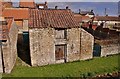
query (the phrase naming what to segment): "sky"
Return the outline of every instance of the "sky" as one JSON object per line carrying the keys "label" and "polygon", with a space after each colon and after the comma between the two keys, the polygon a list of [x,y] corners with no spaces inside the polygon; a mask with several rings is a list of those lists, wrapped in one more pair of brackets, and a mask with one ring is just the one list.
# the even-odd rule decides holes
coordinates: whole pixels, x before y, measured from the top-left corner
{"label": "sky", "polygon": [[[35,0],[36,3],[44,3],[46,1],[48,2],[48,7],[51,8],[55,8],[53,7],[58,6],[59,9],[65,9],[66,6],[70,6],[69,7],[73,12],[78,13],[79,11],[80,8],[82,11],[87,11],[94,10],[95,14],[101,15],[105,15],[105,7],[107,10],[107,14],[113,16],[119,15],[118,14],[118,9],[119,11],[118,6],[118,2],[119,0]],[[19,2],[19,0],[11,0],[14,2]],[[30,0],[26,0],[28,1],[30,1]],[[17,5],[15,4],[14,4],[15,6]],[[25,0],[23,0],[25,1],[27,1]]]}
{"label": "sky", "polygon": [[[44,1],[51,2],[116,2],[120,1],[120,0],[34,0],[37,2],[46,2]],[[11,0],[11,1],[18,2],[20,0]],[[10,0],[7,0],[5,1],[9,1]],[[23,0],[25,1],[27,0]],[[28,0],[28,1],[29,1],[30,0]]]}
{"label": "sky", "polygon": [[77,13],[79,12],[79,9],[81,9],[81,11],[88,11],[92,10],[96,13],[95,14],[101,15],[105,15],[105,7],[106,9],[107,14],[112,16],[117,15],[118,15],[118,3],[116,2],[57,2],[53,3],[55,2],[50,2],[49,4],[48,2],[48,6],[51,8],[54,8],[54,6],[59,6],[57,7],[61,9],[64,8],[64,10],[66,6],[69,6],[70,9],[73,9],[71,10]]}

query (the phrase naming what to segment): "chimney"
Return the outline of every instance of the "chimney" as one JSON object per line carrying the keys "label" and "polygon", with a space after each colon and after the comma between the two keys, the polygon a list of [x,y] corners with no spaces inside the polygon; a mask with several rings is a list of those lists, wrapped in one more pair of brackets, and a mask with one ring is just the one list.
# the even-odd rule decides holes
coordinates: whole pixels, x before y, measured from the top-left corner
{"label": "chimney", "polygon": [[46,0],[45,5],[47,5],[48,4]]}
{"label": "chimney", "polygon": [[66,9],[69,9],[68,5],[67,7],[66,5]]}
{"label": "chimney", "polygon": [[107,8],[105,8],[105,17],[107,14]]}
{"label": "chimney", "polygon": [[105,15],[108,16],[108,14]]}
{"label": "chimney", "polygon": [[59,8],[57,7],[59,6],[55,6],[55,9]]}
{"label": "chimney", "polygon": [[93,12],[93,10],[90,11]]}
{"label": "chimney", "polygon": [[79,15],[81,11],[81,10],[80,8],[79,11]]}

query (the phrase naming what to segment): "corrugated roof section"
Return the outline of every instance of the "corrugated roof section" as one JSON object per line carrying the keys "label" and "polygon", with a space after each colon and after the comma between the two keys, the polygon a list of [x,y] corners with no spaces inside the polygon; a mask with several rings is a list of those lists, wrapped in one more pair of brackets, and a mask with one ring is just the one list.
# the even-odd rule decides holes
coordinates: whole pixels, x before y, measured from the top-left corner
{"label": "corrugated roof section", "polygon": [[79,27],[79,24],[75,19],[74,15],[71,10],[67,9],[38,9],[40,10],[36,9],[31,9],[30,12],[29,27],[30,28],[43,28],[47,27],[60,28],[68,28],[75,27]]}

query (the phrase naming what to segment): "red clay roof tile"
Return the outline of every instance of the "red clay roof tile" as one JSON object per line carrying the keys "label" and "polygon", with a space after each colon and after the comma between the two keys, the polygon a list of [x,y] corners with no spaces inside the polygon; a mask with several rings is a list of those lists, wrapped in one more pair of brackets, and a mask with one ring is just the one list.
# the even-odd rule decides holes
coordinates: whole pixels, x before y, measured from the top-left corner
{"label": "red clay roof tile", "polygon": [[2,14],[3,17],[13,17],[15,19],[28,19],[29,17],[29,9],[27,8],[8,8],[4,9],[4,10]]}
{"label": "red clay roof tile", "polygon": [[120,17],[114,16],[96,16],[95,19],[97,21],[120,21]]}
{"label": "red clay roof tile", "polygon": [[20,0],[19,5],[20,7],[25,8],[35,8],[35,4],[34,0]]}
{"label": "red clay roof tile", "polygon": [[75,20],[74,15],[71,10],[63,9],[38,9],[40,10],[36,9],[31,9],[30,12],[29,27],[30,28],[42,28],[47,27],[60,28],[64,28],[75,27],[79,27],[79,25],[77,21]]}

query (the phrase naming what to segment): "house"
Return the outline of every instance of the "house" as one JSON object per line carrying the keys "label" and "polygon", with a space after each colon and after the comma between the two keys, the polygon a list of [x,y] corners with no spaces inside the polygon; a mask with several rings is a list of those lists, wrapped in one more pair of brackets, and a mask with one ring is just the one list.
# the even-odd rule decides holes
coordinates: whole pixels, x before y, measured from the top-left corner
{"label": "house", "polygon": [[29,9],[27,8],[8,8],[4,9],[4,11],[2,12],[2,16],[5,17],[13,17],[16,24],[19,28],[19,33],[22,33],[24,31],[28,31],[28,23],[29,13]]}
{"label": "house", "polygon": [[17,55],[17,45],[16,47],[17,43],[18,29],[15,23],[13,18],[6,18],[6,19],[2,17],[0,19],[0,73],[10,73],[14,66],[16,61]]}
{"label": "house", "polygon": [[[92,22],[92,20],[89,16],[85,16],[81,15],[78,13],[74,13],[74,16],[76,20],[80,25],[81,26],[86,28],[90,28],[89,27],[90,22]],[[97,28],[97,24],[94,22],[92,25],[92,29],[95,30]]]}
{"label": "house", "polygon": [[108,28],[112,29],[112,28],[117,26],[120,25],[120,17],[116,16],[97,16],[94,18],[94,22],[97,22],[99,26],[103,21],[104,25],[103,28]]}
{"label": "house", "polygon": [[39,66],[58,63],[70,62],[78,60],[83,60],[90,59],[92,58],[92,54],[94,41],[94,37],[84,30],[83,29],[81,30],[80,26],[77,22],[74,17],[74,13],[69,9],[32,9],[30,11],[29,28],[28,37],[29,35],[30,49],[31,65],[34,66]]}
{"label": "house", "polygon": [[29,13],[29,9],[27,8],[6,8],[3,12],[3,16],[6,17],[13,17],[14,19],[14,21],[18,27],[19,30],[18,33],[17,47],[18,53],[17,51],[18,54],[18,58],[19,56],[22,60],[26,62],[25,60],[31,59],[29,58],[27,59],[28,54],[26,54],[30,52],[29,51],[27,48],[28,48],[26,45],[27,42],[29,42],[29,40],[25,38],[28,38],[26,36],[26,32],[28,32],[28,25]]}
{"label": "house", "polygon": [[2,10],[2,11],[6,8],[12,8],[13,6],[12,7],[12,2],[10,1],[4,2],[6,1],[0,1],[1,6],[0,4],[1,8],[0,10]]}

